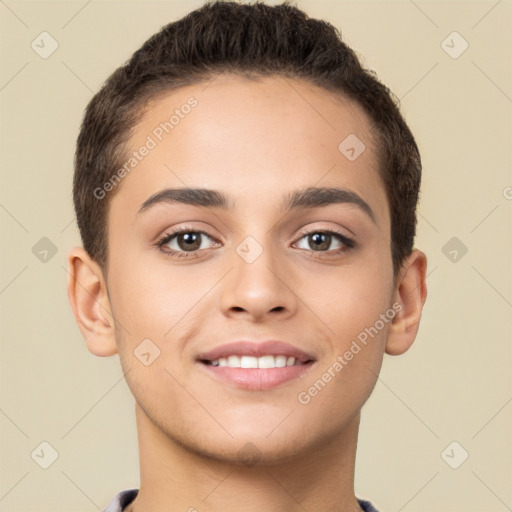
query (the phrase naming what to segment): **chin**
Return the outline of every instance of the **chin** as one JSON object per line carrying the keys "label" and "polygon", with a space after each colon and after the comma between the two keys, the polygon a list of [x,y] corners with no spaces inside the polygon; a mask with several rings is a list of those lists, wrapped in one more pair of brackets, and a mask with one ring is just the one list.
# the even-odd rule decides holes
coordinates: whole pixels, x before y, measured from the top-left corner
{"label": "chin", "polygon": [[295,458],[300,457],[296,444],[293,446],[278,446],[263,439],[259,438],[253,441],[249,440],[245,441],[234,441],[228,446],[202,447],[198,446],[188,447],[199,455],[225,463],[233,465],[237,465],[249,467],[256,466],[270,466],[293,461]]}

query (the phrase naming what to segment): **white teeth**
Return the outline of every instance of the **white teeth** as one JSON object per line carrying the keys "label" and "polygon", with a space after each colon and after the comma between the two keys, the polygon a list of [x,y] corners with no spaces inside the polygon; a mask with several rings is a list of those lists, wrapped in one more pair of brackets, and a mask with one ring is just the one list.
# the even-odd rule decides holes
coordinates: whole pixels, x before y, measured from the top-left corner
{"label": "white teeth", "polygon": [[213,366],[227,367],[234,368],[247,368],[251,369],[262,368],[266,369],[287,367],[303,364],[292,357],[267,355],[259,357],[251,356],[240,356],[232,355],[228,357],[219,358],[218,360],[214,360],[209,363]]}
{"label": "white teeth", "polygon": [[278,367],[285,367],[287,363],[287,359],[286,356],[279,356],[275,357],[275,366]]}
{"label": "white teeth", "polygon": [[240,367],[240,358],[237,356],[233,355],[228,357],[226,366],[231,367]]}
{"label": "white teeth", "polygon": [[258,367],[261,368],[274,368],[275,366],[275,360],[274,356],[270,355],[266,355],[268,356],[263,356],[258,359]]}
{"label": "white teeth", "polygon": [[240,359],[240,367],[243,368],[258,368],[258,358],[256,357],[246,356],[242,356]]}

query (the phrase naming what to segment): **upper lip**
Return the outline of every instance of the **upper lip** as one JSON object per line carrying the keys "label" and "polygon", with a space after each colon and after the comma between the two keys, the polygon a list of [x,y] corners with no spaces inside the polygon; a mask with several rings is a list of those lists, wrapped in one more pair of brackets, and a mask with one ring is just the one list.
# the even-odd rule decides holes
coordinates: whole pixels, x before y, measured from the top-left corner
{"label": "upper lip", "polygon": [[224,344],[213,349],[207,352],[202,353],[198,355],[197,359],[204,361],[213,361],[233,355],[242,356],[248,356],[259,357],[267,355],[282,355],[288,357],[293,357],[302,363],[315,360],[314,356],[287,343],[280,341],[270,340],[261,342],[240,341]]}

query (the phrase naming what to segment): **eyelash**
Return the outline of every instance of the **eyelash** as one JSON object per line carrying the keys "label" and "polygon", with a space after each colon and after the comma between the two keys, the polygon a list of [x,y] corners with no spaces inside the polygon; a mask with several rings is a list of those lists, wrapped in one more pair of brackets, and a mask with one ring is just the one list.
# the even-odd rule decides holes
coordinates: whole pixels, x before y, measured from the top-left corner
{"label": "eyelash", "polygon": [[[190,233],[201,234],[217,243],[218,241],[203,231],[192,228],[184,227],[180,229],[166,234],[156,242],[156,246],[168,257],[178,259],[187,259],[199,257],[198,253],[202,249],[198,249],[194,251],[186,251],[164,250],[163,247],[171,241],[176,236],[182,234]],[[335,230],[329,229],[324,230],[313,230],[300,233],[299,240],[311,234],[321,234],[334,235],[345,246],[342,248],[335,251],[316,251],[310,250],[310,252],[325,253],[332,255],[337,255],[349,252],[351,250],[357,246],[354,240]],[[318,256],[321,258],[326,256]]]}

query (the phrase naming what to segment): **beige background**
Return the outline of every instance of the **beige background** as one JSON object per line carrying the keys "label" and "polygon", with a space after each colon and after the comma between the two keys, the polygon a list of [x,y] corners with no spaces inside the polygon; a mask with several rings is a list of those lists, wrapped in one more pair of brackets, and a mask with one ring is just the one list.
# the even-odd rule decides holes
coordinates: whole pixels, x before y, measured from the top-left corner
{"label": "beige background", "polygon": [[[411,351],[400,357],[386,356],[376,390],[364,408],[356,472],[356,493],[372,500],[381,512],[500,512],[512,509],[512,360],[511,337],[512,175],[511,171],[512,71],[512,2],[482,2],[354,2],[298,1],[309,14],[330,20],[384,82],[402,99],[402,108],[422,151],[424,173],[417,244],[429,257],[428,298],[419,335]],[[198,1],[136,2],[0,2],[1,65],[0,78],[2,188],[0,194],[2,262],[0,278],[1,321],[0,426],[0,512],[101,511],[119,490],[139,486],[134,401],[124,381],[118,358],[95,358],[86,349],[66,297],[66,252],[79,242],[71,200],[72,163],[75,141],[84,107],[106,77],[160,27],[202,3]],[[42,59],[30,46],[42,31],[48,31],[60,46],[48,59]],[[442,49],[441,42],[455,30],[469,43],[469,48],[455,60]],[[58,452],[58,459],[47,469],[42,469],[30,455],[45,440]],[[51,240],[58,252],[43,263],[31,250],[43,236]],[[448,453],[453,464],[465,449],[470,457],[457,469],[450,468],[440,455],[453,440],[460,444]],[[444,246],[454,236],[468,251],[454,263]],[[455,39],[451,45],[461,49],[462,40]]]}

